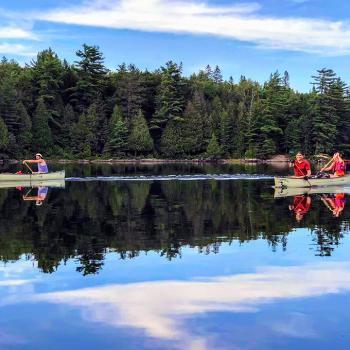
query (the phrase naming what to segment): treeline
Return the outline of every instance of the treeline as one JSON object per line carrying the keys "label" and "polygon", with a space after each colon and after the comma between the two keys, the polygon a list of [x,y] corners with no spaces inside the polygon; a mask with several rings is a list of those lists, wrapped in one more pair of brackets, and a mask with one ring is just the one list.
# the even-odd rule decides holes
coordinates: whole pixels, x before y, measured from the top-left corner
{"label": "treeline", "polygon": [[14,158],[20,158],[37,151],[49,157],[82,158],[118,158],[146,156],[169,158],[269,157],[274,154],[294,152],[301,149],[305,154],[329,153],[336,149],[346,155],[350,154],[350,100],[348,87],[331,69],[320,69],[313,78],[312,89],[307,93],[300,93],[290,88],[288,72],[271,74],[270,79],[262,85],[242,76],[237,84],[231,79],[224,81],[219,66],[199,71],[189,77],[182,76],[182,65],[170,61],[153,72],[140,70],[134,65],[120,64],[115,72],[105,68],[103,55],[98,47],[85,45],[76,52],[77,60],[72,64],[60,59],[51,48],[38,53],[36,59],[23,67],[14,61],[3,58],[0,64],[0,152]]}

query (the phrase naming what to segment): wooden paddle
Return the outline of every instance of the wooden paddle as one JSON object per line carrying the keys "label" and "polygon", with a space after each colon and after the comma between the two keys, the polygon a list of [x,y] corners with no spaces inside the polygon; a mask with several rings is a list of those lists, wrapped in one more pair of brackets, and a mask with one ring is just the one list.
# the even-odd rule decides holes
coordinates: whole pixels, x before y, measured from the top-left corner
{"label": "wooden paddle", "polygon": [[320,172],[324,171],[322,170],[326,168],[327,168],[329,164],[333,161],[333,156],[326,165],[321,168]]}
{"label": "wooden paddle", "polygon": [[33,175],[33,171],[29,165],[25,162],[24,163],[28,168],[31,172]]}
{"label": "wooden paddle", "polygon": [[[303,174],[303,170],[302,172],[298,165],[296,160],[295,159],[294,164],[297,168],[299,171],[299,172]],[[309,183],[308,177],[306,174],[304,177],[304,180],[306,180],[310,186],[311,188],[312,186],[310,182]]]}

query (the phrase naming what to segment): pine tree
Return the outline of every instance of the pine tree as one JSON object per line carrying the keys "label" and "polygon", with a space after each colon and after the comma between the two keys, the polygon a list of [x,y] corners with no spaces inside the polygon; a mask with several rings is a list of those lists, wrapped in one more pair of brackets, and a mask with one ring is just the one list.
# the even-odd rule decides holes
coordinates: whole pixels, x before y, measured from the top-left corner
{"label": "pine tree", "polygon": [[48,121],[50,117],[50,114],[46,108],[45,104],[43,99],[39,99],[36,109],[33,116],[32,127],[33,140],[32,145],[32,150],[35,152],[39,152],[47,154],[50,154],[53,144],[51,131],[48,124]]}
{"label": "pine tree", "polygon": [[337,81],[335,73],[330,69],[324,69],[318,70],[318,76],[313,76],[314,80],[315,91],[318,93],[314,95],[314,106],[312,113],[313,126],[311,131],[313,140],[315,147],[315,153],[331,152],[334,148],[337,140],[338,132],[337,125],[338,127],[340,121],[334,97],[334,88],[333,88]]}
{"label": "pine tree", "polygon": [[162,135],[160,145],[161,154],[169,158],[178,158],[184,154],[184,141],[183,137],[184,131],[184,121],[170,121],[167,125]]}
{"label": "pine tree", "polygon": [[195,107],[194,102],[189,101],[186,108],[184,115],[183,147],[186,154],[198,154],[205,151],[207,145],[206,140],[204,136],[204,126],[203,117],[200,113]]}
{"label": "pine tree", "polygon": [[17,134],[17,138],[19,141],[20,154],[23,155],[27,153],[30,149],[31,144],[32,140],[32,135],[31,131],[32,127],[32,122],[30,117],[28,114],[26,109],[21,101],[19,101],[16,106],[17,119],[16,122],[18,129]]}
{"label": "pine tree", "polygon": [[2,118],[0,116],[0,150],[2,150],[2,151],[6,149],[8,142],[8,133],[6,125]]}
{"label": "pine tree", "polygon": [[182,114],[184,107],[184,81],[181,76],[182,72],[182,67],[171,61],[167,62],[165,67],[162,67],[161,82],[156,98],[156,109],[151,122],[151,128],[157,132],[155,136],[160,137],[162,129],[166,126],[167,122],[171,120],[182,120]]}
{"label": "pine tree", "polygon": [[118,105],[115,105],[109,124],[109,130],[110,130],[104,153],[119,157],[124,155],[127,148],[127,144],[128,132],[127,128],[122,118],[121,111]]}
{"label": "pine tree", "polygon": [[219,67],[219,66],[216,65],[216,66],[213,73],[212,78],[215,83],[219,84],[223,82],[223,79],[221,71]]}
{"label": "pine tree", "polygon": [[72,106],[68,103],[64,108],[63,115],[62,127],[61,138],[61,142],[63,147],[66,151],[70,152],[71,147],[72,143],[71,136],[71,129],[73,126],[76,120],[75,114]]}
{"label": "pine tree", "polygon": [[4,121],[6,125],[7,129],[10,133],[14,133],[16,128],[16,102],[17,98],[15,89],[14,82],[8,77],[1,82],[0,87],[0,116]]}
{"label": "pine tree", "polygon": [[129,65],[127,68],[125,65],[121,65],[118,70],[116,78],[115,93],[114,97],[116,102],[121,109],[123,117],[127,126],[130,127],[132,117],[136,115],[141,108],[145,100],[146,88],[144,84],[144,78],[139,69],[138,69],[133,65]]}
{"label": "pine tree", "polygon": [[72,103],[76,106],[78,110],[85,110],[97,97],[103,90],[104,86],[104,82],[103,80],[107,73],[107,69],[104,65],[104,58],[102,53],[97,46],[90,46],[83,43],[83,49],[76,52],[76,54],[79,58],[79,60],[75,62],[75,69],[78,76],[78,80],[75,87],[71,89],[72,93],[71,98]]}
{"label": "pine tree", "polygon": [[150,135],[146,120],[143,115],[140,109],[138,113],[132,120],[130,133],[128,139],[128,149],[136,154],[139,153],[143,154],[150,153],[153,149],[153,141]]}
{"label": "pine tree", "polygon": [[226,110],[221,113],[220,132],[220,144],[224,155],[226,156],[230,156],[233,150],[232,143],[233,145],[233,122],[227,110]]}
{"label": "pine tree", "polygon": [[93,147],[95,144],[95,136],[91,130],[92,127],[90,119],[91,119],[87,112],[83,112],[80,116],[78,122],[73,125],[71,132],[71,137],[73,141],[72,146],[73,152],[79,157],[88,158],[92,156],[93,152]]}
{"label": "pine tree", "polygon": [[218,159],[220,158],[222,154],[222,150],[219,144],[215,135],[215,133],[213,133],[208,145],[206,152],[206,157],[212,159]]}

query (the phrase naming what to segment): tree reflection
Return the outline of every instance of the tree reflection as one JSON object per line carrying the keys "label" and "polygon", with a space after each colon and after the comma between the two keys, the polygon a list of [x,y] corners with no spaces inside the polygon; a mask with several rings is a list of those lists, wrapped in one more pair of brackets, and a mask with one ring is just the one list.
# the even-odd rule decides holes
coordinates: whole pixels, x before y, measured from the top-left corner
{"label": "tree reflection", "polygon": [[[315,255],[330,256],[349,227],[349,214],[345,207],[345,197],[331,195],[320,197],[309,196],[298,198],[303,205],[303,219],[298,222],[289,214],[288,202],[294,214],[298,204],[295,200],[290,204],[290,198],[274,199],[269,183],[256,181],[217,181],[211,181],[97,182],[67,182],[65,190],[52,188],[45,201],[45,205],[38,207],[27,201],[23,202],[17,190],[6,189],[0,190],[0,258],[4,261],[18,260],[23,253],[38,261],[39,269],[50,274],[65,260],[75,258],[78,264],[77,271],[85,275],[98,273],[102,268],[106,250],[113,250],[123,259],[131,259],[137,257],[140,253],[154,251],[168,259],[181,257],[182,246],[196,247],[200,253],[206,254],[219,253],[221,244],[237,242],[241,244],[258,239],[265,239],[273,250],[280,246],[286,250],[288,246],[288,235],[297,227],[309,228],[315,245]],[[333,204],[341,207],[341,219],[329,211]]]}

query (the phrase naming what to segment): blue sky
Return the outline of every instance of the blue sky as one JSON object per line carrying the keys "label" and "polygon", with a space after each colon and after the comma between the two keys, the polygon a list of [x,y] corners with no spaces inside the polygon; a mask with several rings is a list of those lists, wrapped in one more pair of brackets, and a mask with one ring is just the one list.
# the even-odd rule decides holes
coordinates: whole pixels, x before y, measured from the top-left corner
{"label": "blue sky", "polygon": [[325,67],[331,68],[348,83],[350,83],[350,20],[346,17],[350,9],[350,3],[343,0],[268,0],[254,1],[200,0],[63,0],[56,1],[44,0],[0,0],[0,55],[15,59],[22,64],[34,58],[37,52],[50,46],[62,57],[73,63],[75,56],[75,52],[84,43],[99,46],[105,55],[107,68],[116,69],[121,62],[132,63],[143,69],[153,70],[171,59],[177,62],[183,61],[184,74],[188,75],[203,68],[208,64],[221,66],[225,78],[232,76],[236,82],[241,75],[263,82],[268,78],[271,72],[289,70],[292,87],[301,91],[309,91],[311,76],[319,69]]}

